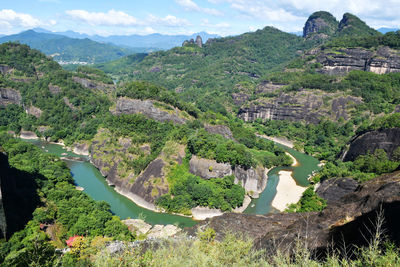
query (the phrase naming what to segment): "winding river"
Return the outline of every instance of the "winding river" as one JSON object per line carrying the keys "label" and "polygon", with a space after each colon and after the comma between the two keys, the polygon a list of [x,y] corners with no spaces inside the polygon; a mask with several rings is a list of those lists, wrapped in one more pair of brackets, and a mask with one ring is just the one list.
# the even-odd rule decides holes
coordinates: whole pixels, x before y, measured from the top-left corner
{"label": "winding river", "polygon": [[[153,224],[174,224],[183,227],[190,227],[197,223],[190,218],[182,216],[154,212],[138,206],[129,199],[117,193],[113,187],[108,185],[105,179],[98,170],[88,161],[86,156],[77,155],[72,152],[68,151],[63,147],[59,145],[50,143],[40,140],[26,140],[36,145],[46,152],[62,157],[78,157],[83,159],[79,161],[65,159],[77,186],[84,188],[84,192],[97,201],[106,201],[111,206],[111,211],[122,219],[131,218],[142,218],[147,222]],[[299,186],[307,186],[308,182],[307,178],[314,170],[318,169],[318,160],[312,157],[282,145],[277,144],[295,157],[299,164],[294,167],[276,167],[270,170],[268,174],[268,181],[265,190],[260,194],[260,198],[254,199],[245,212],[252,214],[263,214],[275,211],[270,206],[276,193],[276,188],[279,178],[277,173],[281,170],[292,170],[294,178]]]}

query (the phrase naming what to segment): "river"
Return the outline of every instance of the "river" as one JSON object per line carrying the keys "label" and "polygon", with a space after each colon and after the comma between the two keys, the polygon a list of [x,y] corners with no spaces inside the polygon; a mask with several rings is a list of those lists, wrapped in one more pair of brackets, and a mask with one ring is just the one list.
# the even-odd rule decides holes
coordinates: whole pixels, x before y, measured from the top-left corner
{"label": "river", "polygon": [[[80,157],[83,161],[76,161],[64,159],[70,169],[76,185],[84,188],[84,192],[94,199],[100,201],[105,201],[110,205],[111,211],[122,219],[131,218],[141,218],[151,224],[174,224],[183,227],[190,227],[197,223],[190,218],[171,214],[154,212],[138,206],[129,199],[117,193],[113,187],[108,185],[105,179],[98,170],[88,161],[88,157],[77,155],[72,152],[68,151],[62,146],[39,140],[25,140],[39,147],[44,151],[62,157]],[[276,188],[279,178],[277,173],[281,170],[292,170],[294,178],[299,186],[307,186],[308,182],[307,178],[314,170],[318,169],[318,160],[312,157],[282,145],[277,144],[295,157],[299,164],[294,167],[276,167],[270,170],[268,174],[268,181],[265,190],[260,194],[260,198],[254,199],[245,212],[251,214],[263,214],[275,211],[270,206],[276,193]]]}

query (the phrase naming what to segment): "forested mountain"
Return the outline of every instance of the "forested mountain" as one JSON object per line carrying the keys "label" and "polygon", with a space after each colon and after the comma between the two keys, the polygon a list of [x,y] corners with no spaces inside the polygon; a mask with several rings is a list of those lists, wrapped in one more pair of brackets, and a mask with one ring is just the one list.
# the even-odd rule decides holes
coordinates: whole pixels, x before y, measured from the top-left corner
{"label": "forested mountain", "polygon": [[6,36],[0,38],[0,43],[11,42],[19,42],[23,44],[26,44],[33,48],[41,51],[55,60],[60,62],[69,63],[99,63],[117,59],[136,52],[144,52],[143,49],[124,48],[116,46],[116,45],[101,43],[87,39],[76,39],[56,34],[46,33],[39,33],[32,30],[30,30],[17,34]]}

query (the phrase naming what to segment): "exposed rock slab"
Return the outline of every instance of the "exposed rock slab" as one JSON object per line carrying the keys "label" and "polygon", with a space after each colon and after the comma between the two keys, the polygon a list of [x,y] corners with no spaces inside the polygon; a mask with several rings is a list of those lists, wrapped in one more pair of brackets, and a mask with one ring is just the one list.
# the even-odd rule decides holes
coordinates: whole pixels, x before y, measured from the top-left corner
{"label": "exposed rock slab", "polygon": [[176,109],[170,113],[154,106],[153,100],[144,100],[125,98],[118,98],[116,105],[116,109],[112,112],[115,114],[142,114],[152,119],[163,122],[170,121],[176,123],[181,124],[185,123],[185,119],[179,116],[179,111]]}
{"label": "exposed rock slab", "polygon": [[143,220],[139,219],[125,219],[127,220],[122,220],[122,224],[123,223],[128,226],[128,227],[131,232],[135,232],[139,234],[147,234],[150,230],[152,227],[153,226],[147,223]]}

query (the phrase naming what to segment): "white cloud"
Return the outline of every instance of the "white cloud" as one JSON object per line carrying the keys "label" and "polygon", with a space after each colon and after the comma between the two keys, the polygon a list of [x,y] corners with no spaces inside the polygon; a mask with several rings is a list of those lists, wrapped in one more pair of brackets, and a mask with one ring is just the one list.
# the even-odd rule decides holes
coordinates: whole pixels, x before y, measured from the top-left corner
{"label": "white cloud", "polygon": [[232,26],[229,23],[225,22],[214,23],[210,23],[208,19],[202,19],[202,21],[201,26],[209,28],[228,28]]}
{"label": "white cloud", "polygon": [[66,13],[68,15],[72,18],[79,20],[93,26],[136,26],[141,24],[136,18],[124,12],[111,9],[107,13],[99,12],[89,12],[85,10],[67,10]]}
{"label": "white cloud", "polygon": [[199,6],[194,2],[191,0],[175,0],[176,3],[184,8],[189,11],[194,11],[208,14],[210,15],[219,16],[223,15],[223,13],[215,9],[209,8],[204,8]]}
{"label": "white cloud", "polygon": [[150,14],[146,21],[146,24],[152,25],[155,24],[163,26],[179,27],[182,26],[190,26],[191,24],[185,19],[181,19],[176,17],[172,15],[168,15],[163,18],[160,18],[154,15]]}
{"label": "white cloud", "polygon": [[40,20],[28,14],[22,13],[18,13],[13,10],[9,9],[4,9],[0,10],[0,23],[1,27],[9,29],[16,27],[20,27],[29,28],[37,27],[43,24]]}

